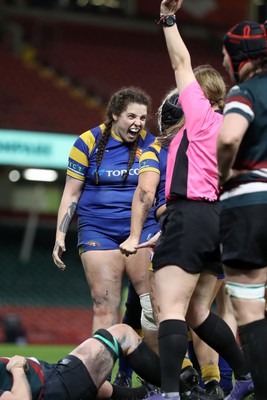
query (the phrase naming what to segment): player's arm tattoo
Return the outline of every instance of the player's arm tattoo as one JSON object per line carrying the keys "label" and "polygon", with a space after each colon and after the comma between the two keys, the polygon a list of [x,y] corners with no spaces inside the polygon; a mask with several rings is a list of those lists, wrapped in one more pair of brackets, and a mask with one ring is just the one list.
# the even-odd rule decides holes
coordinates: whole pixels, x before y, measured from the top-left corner
{"label": "player's arm tattoo", "polygon": [[77,203],[76,202],[72,202],[68,208],[66,213],[63,217],[63,218],[59,226],[59,230],[64,233],[67,233],[68,228],[71,221],[75,213],[77,207]]}

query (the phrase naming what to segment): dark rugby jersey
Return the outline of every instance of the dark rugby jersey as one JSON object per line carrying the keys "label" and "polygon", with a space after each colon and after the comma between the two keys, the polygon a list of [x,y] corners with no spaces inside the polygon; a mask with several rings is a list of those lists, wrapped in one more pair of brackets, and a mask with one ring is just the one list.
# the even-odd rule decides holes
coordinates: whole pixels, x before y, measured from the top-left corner
{"label": "dark rugby jersey", "polygon": [[[32,394],[32,400],[39,400],[42,398],[42,394],[44,389],[44,375],[40,365],[37,359],[31,358],[26,358],[29,365],[29,371],[26,372],[26,376],[30,386]],[[0,396],[6,391],[10,391],[12,386],[13,382],[12,374],[6,370],[6,366],[10,359],[5,357],[1,358],[0,356]]]}

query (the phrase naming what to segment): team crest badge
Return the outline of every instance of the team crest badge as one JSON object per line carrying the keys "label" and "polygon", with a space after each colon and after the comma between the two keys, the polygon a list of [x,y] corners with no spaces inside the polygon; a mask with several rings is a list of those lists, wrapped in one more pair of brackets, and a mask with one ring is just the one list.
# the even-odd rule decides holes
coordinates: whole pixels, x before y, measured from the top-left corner
{"label": "team crest badge", "polygon": [[102,245],[98,242],[94,241],[91,241],[87,242],[87,245],[91,247],[99,247]]}
{"label": "team crest badge", "polygon": [[136,157],[139,159],[142,153],[142,150],[139,148],[137,148],[136,153]]}

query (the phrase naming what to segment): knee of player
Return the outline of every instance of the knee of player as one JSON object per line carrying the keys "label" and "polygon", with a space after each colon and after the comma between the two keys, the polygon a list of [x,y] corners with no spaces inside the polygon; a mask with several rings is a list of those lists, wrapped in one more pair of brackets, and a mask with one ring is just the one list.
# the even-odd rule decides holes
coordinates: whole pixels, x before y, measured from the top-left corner
{"label": "knee of player", "polygon": [[107,329],[118,342],[120,345],[124,355],[126,355],[136,349],[142,341],[142,338],[135,332],[133,328],[126,324],[120,323],[122,324],[117,324]]}
{"label": "knee of player", "polygon": [[119,313],[119,305],[114,299],[114,301],[110,298],[108,299],[104,296],[98,295],[100,296],[93,296],[92,301],[93,299],[93,309],[95,314],[100,315]]}
{"label": "knee of player", "polygon": [[238,325],[248,323],[258,319],[264,318],[265,304],[266,304],[265,297],[265,284],[245,284],[233,282],[228,281],[225,287],[226,292],[230,297],[233,307],[235,317],[237,320]]}

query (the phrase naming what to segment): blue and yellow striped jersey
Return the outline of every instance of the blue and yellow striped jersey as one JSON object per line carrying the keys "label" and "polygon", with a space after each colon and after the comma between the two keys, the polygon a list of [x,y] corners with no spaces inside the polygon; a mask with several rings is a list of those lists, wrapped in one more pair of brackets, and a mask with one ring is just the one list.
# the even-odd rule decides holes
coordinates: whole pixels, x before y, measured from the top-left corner
{"label": "blue and yellow striped jersey", "polygon": [[160,143],[156,140],[144,150],[140,158],[139,165],[139,174],[149,171],[157,172],[160,176],[160,181],[156,192],[155,201],[155,208],[156,210],[161,206],[166,203],[165,194],[165,189],[166,171],[168,148],[162,147]]}
{"label": "blue and yellow striped jersey", "polygon": [[139,137],[135,160],[131,168],[126,182],[122,182],[122,175],[127,169],[127,165],[129,157],[130,145],[124,141],[114,133],[111,134],[106,145],[99,171],[100,181],[98,185],[95,183],[96,159],[98,149],[98,145],[101,135],[105,128],[103,124],[85,132],[78,137],[72,148],[70,153],[67,174],[74,178],[84,181],[84,189],[79,201],[77,211],[78,215],[99,217],[104,218],[130,218],[131,214],[131,210],[132,198],[138,182],[139,159],[142,150],[155,140],[154,136],[146,131],[142,130]]}

